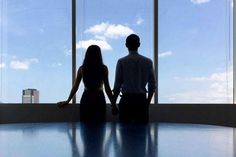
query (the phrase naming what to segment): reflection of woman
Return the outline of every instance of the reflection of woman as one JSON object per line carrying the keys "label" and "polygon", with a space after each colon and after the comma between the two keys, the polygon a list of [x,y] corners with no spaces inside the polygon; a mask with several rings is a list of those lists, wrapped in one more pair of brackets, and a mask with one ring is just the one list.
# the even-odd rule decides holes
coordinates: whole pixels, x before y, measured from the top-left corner
{"label": "reflection of woman", "polygon": [[108,97],[111,102],[112,106],[113,109],[117,109],[114,103],[113,102],[113,98],[112,91],[111,91],[108,79],[108,70],[107,66],[103,64],[103,62],[100,47],[96,45],[93,45],[89,46],[86,52],[84,61],[81,67],[78,69],[77,76],[75,83],[73,87],[67,100],[62,102],[58,103],[59,107],[63,107],[67,105],[73,97],[78,89],[78,88],[82,78],[84,83],[85,89],[82,96],[80,104],[80,117],[81,121],[105,121],[106,109],[106,104],[104,95],[103,90],[103,85],[104,83],[105,90]]}
{"label": "reflection of woman", "polygon": [[82,156],[85,157],[101,157],[106,156],[104,146],[106,143],[105,139],[106,127],[106,123],[102,123],[96,124],[92,123],[80,123],[80,127],[81,141],[84,147],[84,152]]}

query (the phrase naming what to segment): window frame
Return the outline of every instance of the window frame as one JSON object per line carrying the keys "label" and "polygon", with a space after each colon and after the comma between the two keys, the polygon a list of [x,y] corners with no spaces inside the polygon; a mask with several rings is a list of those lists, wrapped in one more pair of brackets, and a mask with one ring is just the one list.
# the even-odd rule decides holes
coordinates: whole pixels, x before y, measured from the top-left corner
{"label": "window frame", "polygon": [[236,79],[235,80],[234,78],[236,78],[236,62],[235,63],[236,59],[236,29],[234,29],[236,26],[236,7],[235,9],[236,0],[233,0],[232,3],[233,3],[232,5],[233,7],[233,104],[235,104],[236,98],[235,100],[236,96],[236,91],[235,93],[236,85]]}

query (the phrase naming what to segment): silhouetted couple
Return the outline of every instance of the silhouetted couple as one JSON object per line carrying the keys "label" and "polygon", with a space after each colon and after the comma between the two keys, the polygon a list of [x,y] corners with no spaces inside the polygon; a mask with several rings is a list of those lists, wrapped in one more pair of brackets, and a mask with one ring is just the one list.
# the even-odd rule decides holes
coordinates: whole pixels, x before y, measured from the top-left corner
{"label": "silhouetted couple", "polygon": [[[82,78],[85,87],[80,103],[80,121],[94,121],[96,122],[105,121],[106,117],[106,103],[103,91],[103,86],[105,87],[105,91],[111,103],[112,111],[113,114],[117,114],[119,109],[119,120],[123,122],[130,122],[134,121],[141,122],[148,122],[149,112],[149,105],[156,87],[154,74],[153,65],[151,60],[137,53],[140,45],[140,41],[139,37],[135,34],[130,34],[126,39],[126,47],[128,48],[129,54],[126,56],[118,60],[116,68],[116,72],[114,88],[112,93],[109,83],[108,76],[108,70],[107,66],[103,64],[102,58],[101,51],[100,47],[96,45],[89,46],[86,52],[84,61],[82,65],[78,70],[76,80],[68,98],[66,101],[60,102],[58,103],[59,107],[63,107],[67,105],[73,97],[78,89],[80,83]],[[121,98],[117,108],[116,101],[120,93],[121,91]],[[146,90],[146,85],[148,85],[148,90]],[[148,94],[146,97],[146,92]]]}

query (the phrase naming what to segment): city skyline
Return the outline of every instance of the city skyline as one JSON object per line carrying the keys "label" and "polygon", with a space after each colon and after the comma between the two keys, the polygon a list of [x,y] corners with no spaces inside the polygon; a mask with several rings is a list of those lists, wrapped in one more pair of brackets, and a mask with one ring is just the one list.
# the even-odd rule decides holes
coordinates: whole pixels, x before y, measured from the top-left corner
{"label": "city skyline", "polygon": [[31,104],[40,103],[39,92],[37,89],[27,88],[28,89],[23,89],[22,92],[22,104]]}

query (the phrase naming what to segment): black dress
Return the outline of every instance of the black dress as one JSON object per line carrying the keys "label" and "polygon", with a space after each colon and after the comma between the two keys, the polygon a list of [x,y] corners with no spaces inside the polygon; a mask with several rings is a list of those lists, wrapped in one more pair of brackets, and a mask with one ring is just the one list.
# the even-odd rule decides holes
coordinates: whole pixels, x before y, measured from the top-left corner
{"label": "black dress", "polygon": [[[85,89],[82,95],[80,103],[80,120],[84,122],[104,122],[106,119],[106,103],[104,93],[102,88],[103,84],[103,80],[102,78],[101,81],[98,80],[93,77],[91,79],[87,77],[84,77],[83,73],[82,72],[83,77],[83,81],[85,86]],[[100,75],[103,77],[104,76],[104,72],[103,71]]]}

